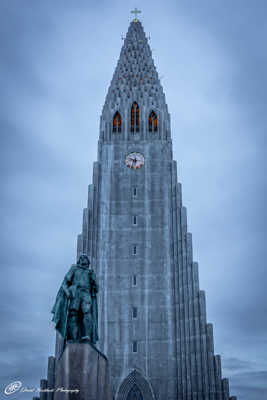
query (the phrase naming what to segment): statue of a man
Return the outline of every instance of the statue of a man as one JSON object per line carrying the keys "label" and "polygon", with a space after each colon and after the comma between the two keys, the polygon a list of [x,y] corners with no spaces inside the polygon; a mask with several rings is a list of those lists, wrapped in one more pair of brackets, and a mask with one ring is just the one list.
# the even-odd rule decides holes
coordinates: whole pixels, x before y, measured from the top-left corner
{"label": "statue of a man", "polygon": [[56,323],[56,328],[65,340],[72,340],[77,341],[81,339],[95,344],[98,339],[98,321],[97,298],[98,287],[94,271],[89,268],[90,262],[87,255],[83,254],[82,253],[77,264],[72,265],[65,277],[57,295],[55,303],[52,310],[53,316],[52,321]]}

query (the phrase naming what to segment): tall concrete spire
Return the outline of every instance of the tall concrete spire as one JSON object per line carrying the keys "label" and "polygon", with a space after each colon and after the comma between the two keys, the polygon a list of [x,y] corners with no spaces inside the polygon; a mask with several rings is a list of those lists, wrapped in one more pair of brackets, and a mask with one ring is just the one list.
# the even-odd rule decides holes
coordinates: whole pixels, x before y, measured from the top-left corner
{"label": "tall concrete spire", "polygon": [[182,201],[182,189],[177,177],[177,165],[173,158],[169,116],[165,98],[152,57],[151,51],[141,23],[135,18],[131,23],[123,45],[117,66],[108,91],[101,118],[98,151],[98,161],[94,163],[93,180],[89,186],[87,206],[84,210],[82,232],[78,237],[77,254],[87,253],[99,280],[99,348],[109,358],[113,395],[115,400],[234,400],[236,397],[229,397],[229,382],[222,377],[220,356],[214,353],[212,324],[207,323],[205,293],[199,288],[198,265],[193,259],[192,236],[187,227],[187,212]]}
{"label": "tall concrete spire", "polygon": [[[158,127],[158,138],[167,138],[170,136],[169,127],[169,115],[164,93],[154,63],[151,50],[141,22],[135,19],[131,22],[122,47],[117,65],[106,97],[101,119],[102,121],[101,129],[104,136],[110,140],[115,139],[107,131],[105,136],[104,131],[113,128],[104,125],[109,123],[118,111],[122,120],[122,130],[129,130],[130,118],[128,111],[130,106],[135,102],[138,106],[140,110],[140,138],[145,140],[144,130],[148,124],[149,114],[153,111],[159,122]],[[118,138],[131,140],[132,138],[126,134]]]}

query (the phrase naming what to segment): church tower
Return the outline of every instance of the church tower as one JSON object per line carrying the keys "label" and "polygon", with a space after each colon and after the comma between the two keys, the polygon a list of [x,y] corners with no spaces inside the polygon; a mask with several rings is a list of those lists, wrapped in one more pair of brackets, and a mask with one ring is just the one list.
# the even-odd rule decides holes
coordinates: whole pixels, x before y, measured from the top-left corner
{"label": "church tower", "polygon": [[181,184],[177,180],[177,165],[173,159],[170,123],[170,117],[163,90],[152,57],[152,53],[140,21],[136,17],[130,24],[106,98],[100,121],[100,133],[98,147],[98,160],[94,163],[93,183],[89,185],[88,204],[84,210],[82,232],[78,237],[78,254],[87,253],[97,274],[100,289],[99,296],[99,349],[108,356],[114,400],[229,400],[229,387],[227,379],[222,379],[220,356],[214,354],[212,325],[206,322],[205,292],[199,289],[198,264],[193,261],[191,234],[187,230],[186,208],[182,204]]}

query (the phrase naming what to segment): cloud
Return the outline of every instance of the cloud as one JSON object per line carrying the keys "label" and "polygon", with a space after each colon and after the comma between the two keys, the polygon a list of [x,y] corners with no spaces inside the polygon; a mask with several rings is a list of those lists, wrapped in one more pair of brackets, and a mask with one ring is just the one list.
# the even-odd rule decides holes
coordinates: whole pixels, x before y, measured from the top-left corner
{"label": "cloud", "polygon": [[266,381],[267,377],[267,371],[254,371],[256,372],[242,373],[233,375],[231,379],[231,385],[232,393],[238,393],[238,398],[241,400],[245,399],[252,400],[260,400],[266,397],[267,393]]}

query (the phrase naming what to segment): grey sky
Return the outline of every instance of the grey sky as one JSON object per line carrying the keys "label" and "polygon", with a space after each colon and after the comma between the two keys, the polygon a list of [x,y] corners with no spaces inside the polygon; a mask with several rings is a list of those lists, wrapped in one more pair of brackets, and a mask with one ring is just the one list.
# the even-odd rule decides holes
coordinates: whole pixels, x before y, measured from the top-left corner
{"label": "grey sky", "polygon": [[[266,43],[267,39],[267,5],[265,1],[231,0],[173,1],[100,1],[2,0],[0,4],[1,57],[0,62],[1,101],[0,112],[1,134],[1,218],[1,319],[2,323],[0,373],[1,379],[0,398],[4,398],[2,387],[18,378],[27,387],[39,387],[39,379],[45,376],[48,356],[54,352],[54,333],[50,311],[63,276],[75,259],[76,237],[81,228],[82,211],[87,199],[87,185],[91,182],[93,161],[96,161],[99,120],[106,93],[117,62],[122,44],[121,35],[126,33],[131,17],[129,11],[135,7],[142,8],[141,18],[146,34],[151,36],[150,44],[157,69],[162,82],[171,115],[174,156],[178,163],[179,179],[183,187],[183,201],[188,211],[188,226],[193,235],[194,259],[200,263],[200,287],[206,291],[208,320],[214,324],[215,351],[222,355],[224,377],[229,377],[231,392],[241,400],[259,400],[267,398],[267,334],[265,203],[266,183],[264,166],[267,105]],[[18,400],[29,399],[32,395],[20,394]]]}

